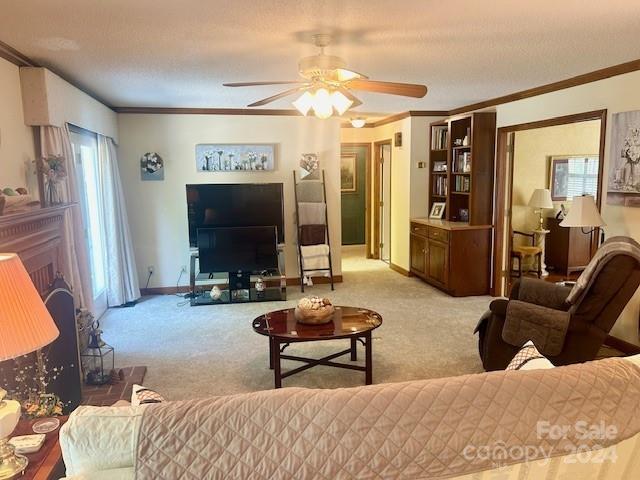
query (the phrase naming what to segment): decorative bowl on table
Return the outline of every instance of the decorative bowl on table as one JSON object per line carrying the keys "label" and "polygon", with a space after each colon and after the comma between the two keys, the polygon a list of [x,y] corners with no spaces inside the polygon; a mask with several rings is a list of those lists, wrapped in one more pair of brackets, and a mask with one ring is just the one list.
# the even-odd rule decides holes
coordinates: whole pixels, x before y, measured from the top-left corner
{"label": "decorative bowl on table", "polygon": [[305,324],[324,324],[332,321],[335,308],[331,303],[329,299],[314,296],[301,299],[295,309],[294,315],[297,322]]}

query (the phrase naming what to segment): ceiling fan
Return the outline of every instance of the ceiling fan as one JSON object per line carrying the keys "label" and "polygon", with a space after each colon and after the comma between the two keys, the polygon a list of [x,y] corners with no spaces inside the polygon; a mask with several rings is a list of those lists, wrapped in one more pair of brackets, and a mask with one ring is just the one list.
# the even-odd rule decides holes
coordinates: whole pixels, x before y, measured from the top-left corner
{"label": "ceiling fan", "polygon": [[423,85],[369,80],[367,76],[346,68],[346,62],[340,57],[324,54],[324,48],[330,43],[331,37],[325,34],[318,34],[313,36],[315,45],[320,48],[320,54],[302,58],[299,62],[298,69],[303,80],[224,83],[228,87],[239,87],[273,85],[294,85],[296,86],[277,94],[250,104],[248,107],[259,107],[285,97],[299,93],[302,93],[293,103],[294,107],[305,116],[312,110],[317,118],[328,118],[336,112],[341,116],[350,108],[363,104],[351,91],[364,91],[419,98],[425,97],[428,88]]}

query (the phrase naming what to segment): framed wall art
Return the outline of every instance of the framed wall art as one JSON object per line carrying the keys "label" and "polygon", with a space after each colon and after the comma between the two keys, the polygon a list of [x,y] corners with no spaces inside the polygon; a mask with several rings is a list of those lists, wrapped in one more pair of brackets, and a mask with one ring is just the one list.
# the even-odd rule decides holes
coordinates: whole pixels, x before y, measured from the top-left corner
{"label": "framed wall art", "polygon": [[357,192],[357,175],[356,154],[346,154],[341,156],[340,170],[341,176],[341,192]]}
{"label": "framed wall art", "polygon": [[140,158],[141,176],[141,181],[160,181],[164,180],[164,161],[158,153],[152,152],[147,152]]}
{"label": "framed wall art", "polygon": [[273,171],[275,167],[276,144],[198,144],[196,147],[196,168],[198,172],[220,172],[243,171]]}
{"label": "framed wall art", "polygon": [[634,207],[640,207],[640,111],[631,111],[629,112],[617,113],[612,115],[612,122],[611,149],[609,167],[607,191],[607,204]]}

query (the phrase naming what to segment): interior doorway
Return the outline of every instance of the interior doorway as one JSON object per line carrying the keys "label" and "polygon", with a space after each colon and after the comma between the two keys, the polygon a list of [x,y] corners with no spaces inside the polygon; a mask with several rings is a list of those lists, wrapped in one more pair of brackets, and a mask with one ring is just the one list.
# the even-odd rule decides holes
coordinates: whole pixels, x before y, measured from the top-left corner
{"label": "interior doorway", "polygon": [[[537,258],[515,258],[522,246],[537,247],[542,265],[535,268],[535,273],[553,280],[566,278],[586,264],[597,247],[599,232],[572,232],[571,228],[558,228],[561,220],[561,210],[570,208],[574,196],[593,195],[599,210],[602,202],[606,109],[506,127],[498,129],[497,185],[496,192],[496,231],[494,257],[492,296],[507,295],[515,275],[513,266],[530,261],[533,265]],[[540,195],[545,196],[545,208],[537,207]],[[569,237],[576,233],[576,238]]]}
{"label": "interior doorway", "polygon": [[371,178],[371,145],[367,143],[342,143],[341,148],[341,163],[340,167],[341,177],[341,206],[342,246],[362,246],[359,250],[369,259],[371,232],[370,206],[371,196],[370,192]]}
{"label": "interior doorway", "polygon": [[389,264],[391,263],[391,150],[391,140],[376,143],[376,152],[377,164],[380,171],[379,184],[379,195],[378,199],[379,211],[379,236],[380,240],[379,249],[379,259]]}

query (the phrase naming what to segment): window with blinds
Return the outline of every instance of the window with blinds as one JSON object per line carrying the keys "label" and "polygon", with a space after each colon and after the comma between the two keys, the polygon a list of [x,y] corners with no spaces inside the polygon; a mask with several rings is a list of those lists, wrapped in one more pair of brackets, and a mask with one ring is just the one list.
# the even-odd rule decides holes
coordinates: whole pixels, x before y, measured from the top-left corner
{"label": "window with blinds", "polygon": [[596,154],[589,156],[555,156],[551,157],[551,164],[550,187],[553,201],[560,201],[571,200],[574,196],[591,195],[597,198],[599,174],[599,158]]}

